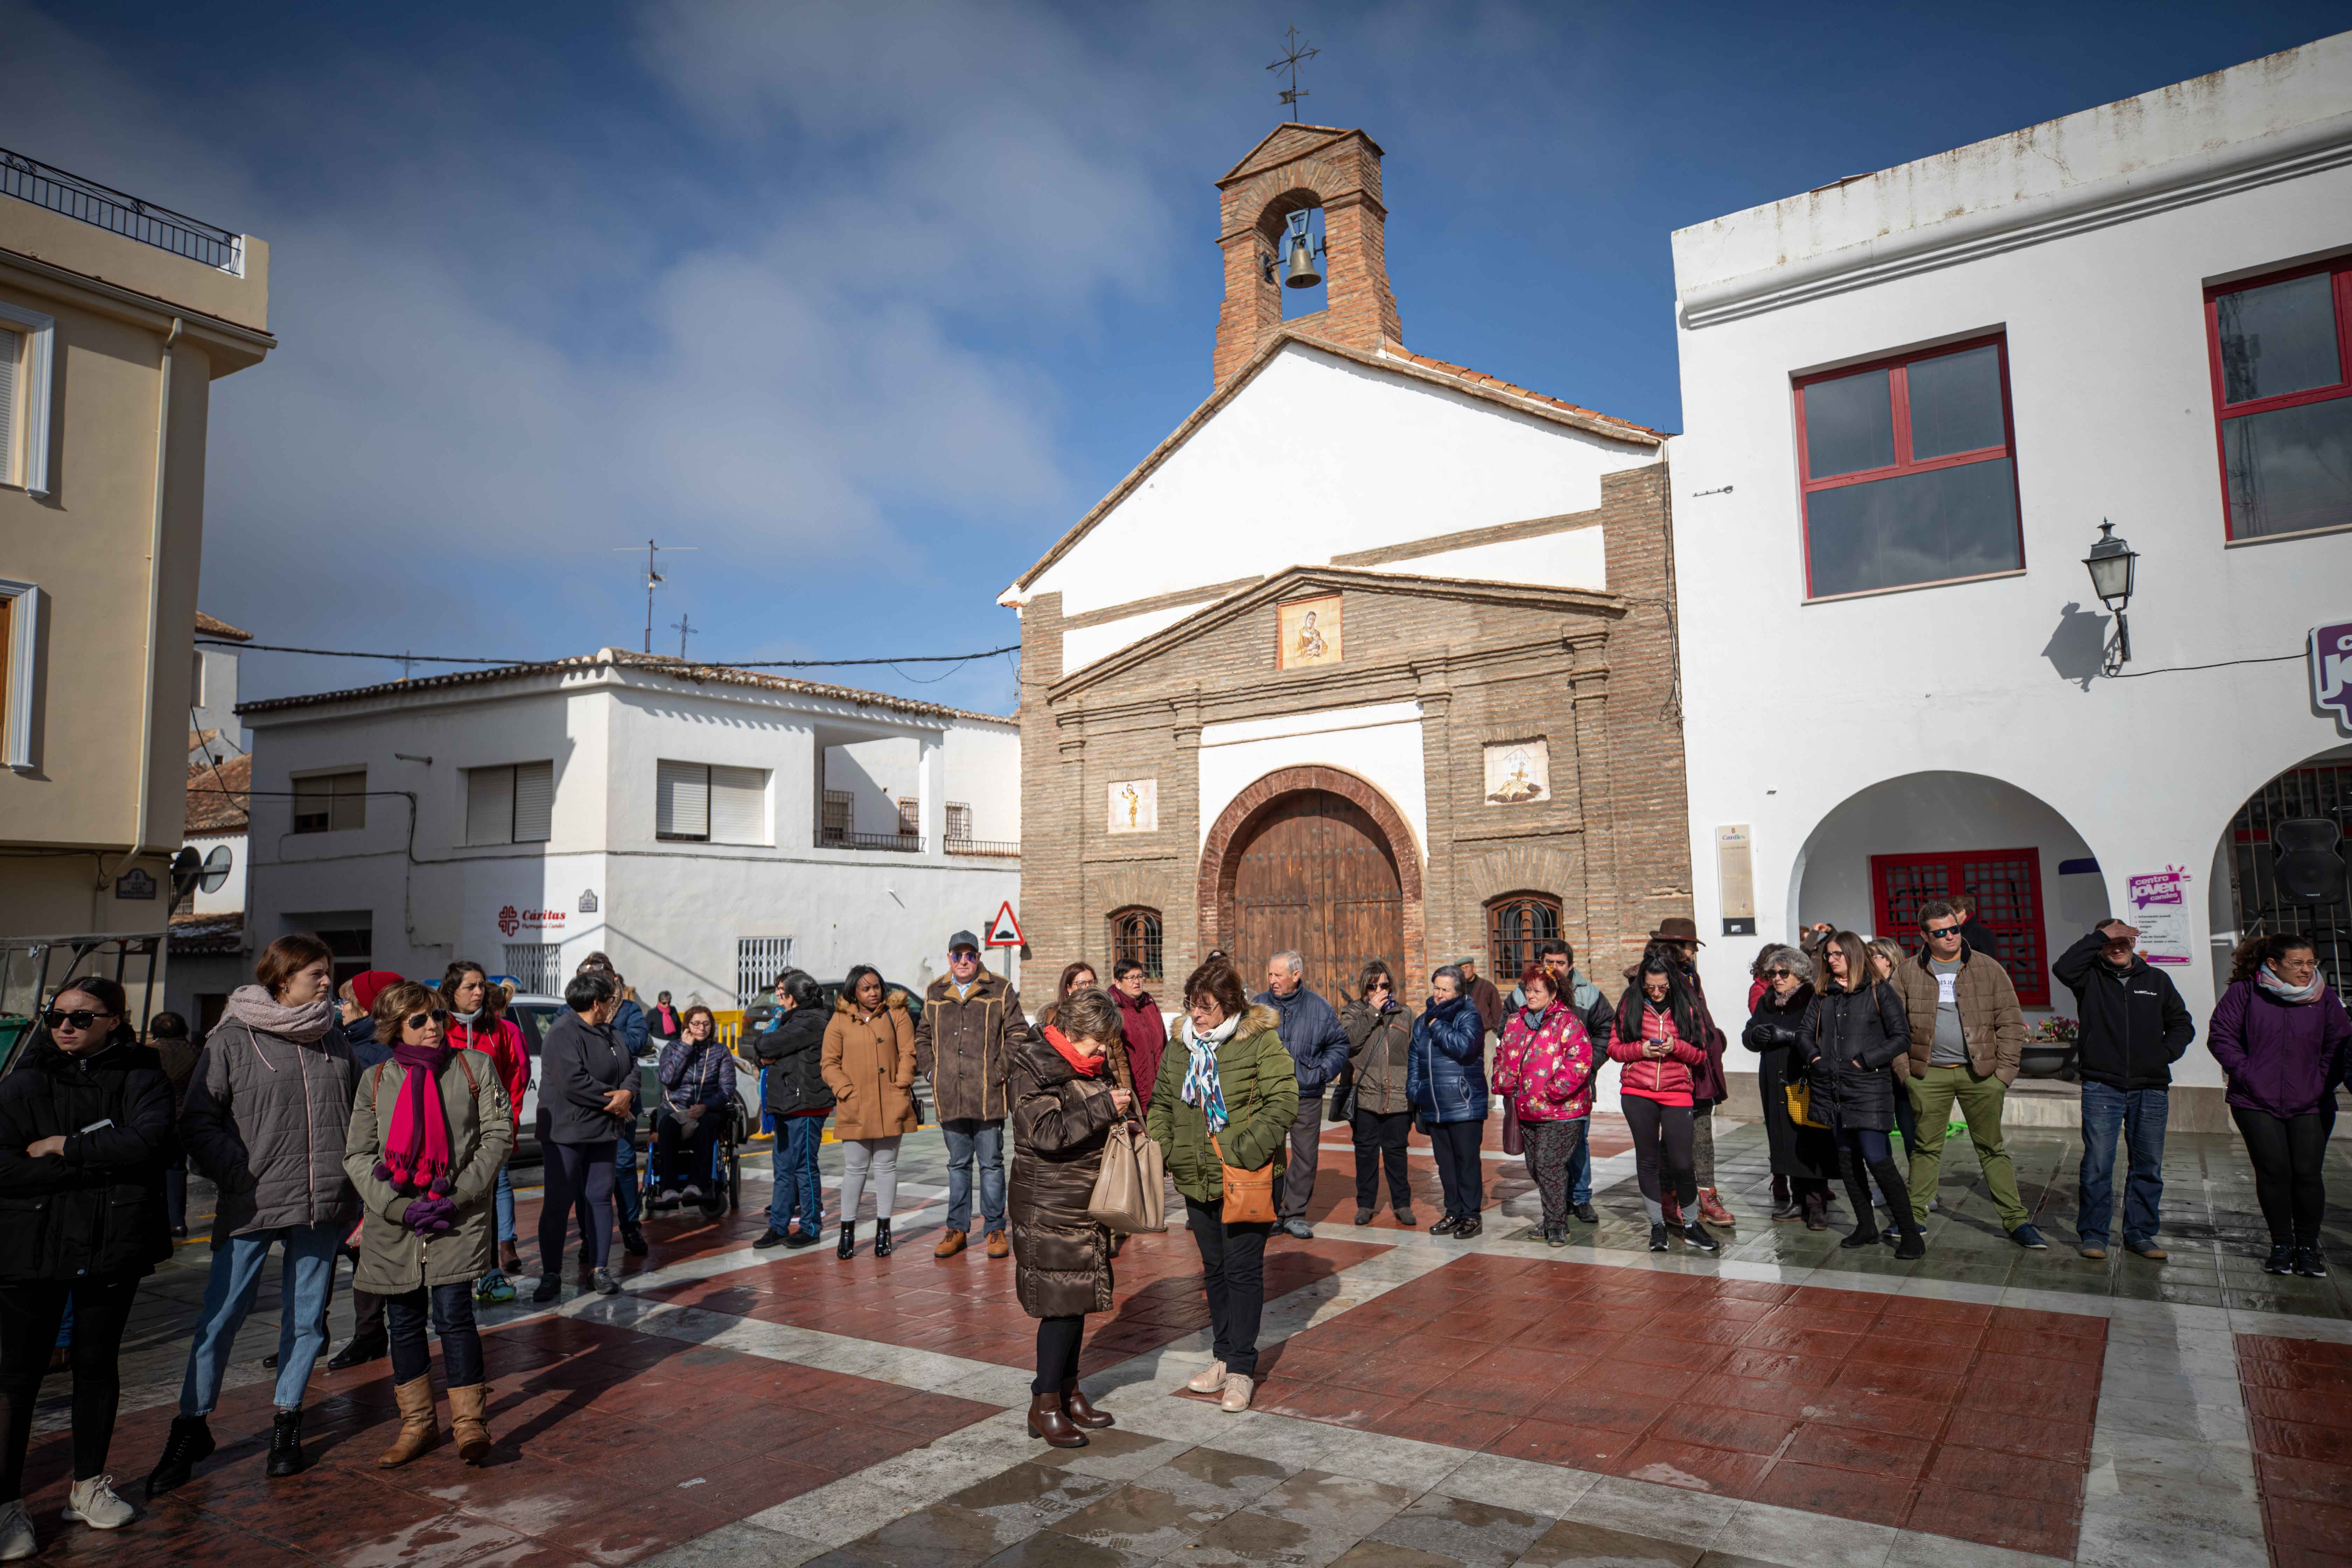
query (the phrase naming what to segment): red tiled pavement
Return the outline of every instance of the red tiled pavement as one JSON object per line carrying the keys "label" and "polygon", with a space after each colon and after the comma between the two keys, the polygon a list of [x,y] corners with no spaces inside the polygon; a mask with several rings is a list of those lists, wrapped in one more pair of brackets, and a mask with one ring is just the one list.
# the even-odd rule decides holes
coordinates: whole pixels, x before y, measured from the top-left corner
{"label": "red tiled pavement", "polygon": [[[2074,1554],[2107,1331],[2101,1318],[1475,1254],[1459,1258],[1345,1315],[1291,1338],[1262,1359],[1259,1407],[1305,1418],[2053,1555]],[[2332,1376],[2352,1377],[2352,1347],[2324,1346],[2347,1359],[2278,1375],[2308,1378],[2305,1400],[2335,1400],[2331,1415],[2282,1417],[2294,1458],[2326,1457],[2338,1478],[2352,1474],[2352,1405]]]}
{"label": "red tiled pavement", "polygon": [[[910,1233],[889,1258],[876,1259],[867,1245],[845,1262],[824,1247],[814,1258],[764,1253],[738,1270],[643,1291],[647,1298],[908,1348],[931,1350],[1008,1366],[1034,1364],[1035,1325],[1015,1300],[1013,1259],[989,1259],[978,1242],[944,1262],[931,1256],[936,1230]],[[1161,1235],[1131,1237],[1114,1264],[1115,1310],[1090,1318],[1080,1367],[1088,1373],[1205,1328],[1209,1322],[1196,1245],[1181,1226]],[[1277,1237],[1265,1251],[1265,1297],[1271,1300],[1386,1250],[1386,1245],[1329,1239],[1303,1242]]]}
{"label": "red tiled pavement", "polygon": [[2352,1563],[2352,1345],[2263,1335],[2237,1334],[2235,1349],[2270,1554],[2279,1566]]}
{"label": "red tiled pavement", "polygon": [[[131,1528],[107,1535],[55,1525],[69,1468],[69,1442],[62,1434],[39,1442],[28,1463],[28,1505],[55,1542],[44,1559],[271,1568],[279,1564],[365,1561],[410,1567],[627,1563],[667,1549],[997,1413],[994,1406],[567,1318],[539,1318],[483,1334],[495,1451],[485,1467],[464,1467],[446,1445],[394,1471],[375,1467],[398,1422],[385,1364],[315,1377],[304,1436],[314,1465],[299,1479],[264,1479],[270,1385],[255,1384],[225,1397],[212,1422],[222,1448],[185,1487],[150,1505]],[[142,1477],[159,1451],[173,1410],[168,1407],[125,1416],[113,1439],[117,1475]]]}

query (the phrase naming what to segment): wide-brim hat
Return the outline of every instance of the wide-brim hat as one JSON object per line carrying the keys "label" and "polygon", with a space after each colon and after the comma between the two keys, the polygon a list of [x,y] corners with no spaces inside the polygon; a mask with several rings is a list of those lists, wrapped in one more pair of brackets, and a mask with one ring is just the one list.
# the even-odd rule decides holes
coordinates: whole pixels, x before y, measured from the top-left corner
{"label": "wide-brim hat", "polygon": [[1657,929],[1649,934],[1649,941],[1675,942],[1706,945],[1698,935],[1696,921],[1682,917],[1667,917],[1660,921]]}

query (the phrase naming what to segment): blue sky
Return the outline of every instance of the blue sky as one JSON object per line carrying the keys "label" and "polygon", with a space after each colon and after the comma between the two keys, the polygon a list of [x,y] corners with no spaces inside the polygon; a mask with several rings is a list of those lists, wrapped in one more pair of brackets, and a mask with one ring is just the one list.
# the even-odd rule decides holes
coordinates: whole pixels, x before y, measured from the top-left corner
{"label": "blue sky", "polygon": [[[657,604],[656,649],[674,652],[682,611],[704,658],[843,658],[971,651],[1017,640],[994,596],[1205,395],[1220,280],[1213,181],[1282,117],[1266,65],[1293,21],[1322,52],[1306,69],[1307,120],[1366,128],[1386,150],[1387,252],[1409,346],[1643,423],[1679,426],[1667,235],[1673,228],[2250,59],[2344,26],[2341,5],[1636,6],[1179,4],[1160,5],[649,5],[158,7],[0,4],[11,59],[0,145],[271,241],[273,357],[214,388],[204,605],[272,643],[541,658],[639,642],[645,600],[627,546],[653,535],[684,546]],[[1011,661],[997,658],[920,684],[884,668],[835,678],[999,712],[1013,701]],[[243,681],[255,698],[392,679],[388,665],[252,654]]]}

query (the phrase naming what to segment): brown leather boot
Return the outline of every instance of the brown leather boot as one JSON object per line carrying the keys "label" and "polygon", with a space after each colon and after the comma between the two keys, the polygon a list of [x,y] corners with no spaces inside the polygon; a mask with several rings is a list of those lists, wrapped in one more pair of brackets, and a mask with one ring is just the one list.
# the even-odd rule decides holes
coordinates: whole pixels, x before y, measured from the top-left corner
{"label": "brown leather boot", "polygon": [[428,1373],[394,1386],[403,1423],[391,1447],[379,1458],[379,1468],[397,1468],[436,1447],[441,1439],[436,1414],[435,1395]]}
{"label": "brown leather boot", "polygon": [[1030,1435],[1043,1439],[1056,1447],[1068,1448],[1087,1446],[1088,1438],[1065,1414],[1060,1394],[1056,1391],[1034,1394],[1027,1423]]}
{"label": "brown leather boot", "polygon": [[1061,1391],[1062,1408],[1075,1426],[1088,1429],[1101,1429],[1115,1426],[1115,1417],[1093,1406],[1078,1385],[1076,1378],[1065,1380]]}
{"label": "brown leather boot", "polygon": [[447,1391],[452,1417],[452,1432],[461,1460],[466,1464],[478,1466],[486,1461],[492,1446],[485,1417],[486,1388],[483,1384],[453,1387]]}

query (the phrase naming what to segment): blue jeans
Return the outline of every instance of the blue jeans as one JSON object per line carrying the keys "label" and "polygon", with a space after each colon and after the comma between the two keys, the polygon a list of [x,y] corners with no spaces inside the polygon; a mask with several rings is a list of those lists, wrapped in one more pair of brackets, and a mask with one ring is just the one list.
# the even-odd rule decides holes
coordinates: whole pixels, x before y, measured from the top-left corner
{"label": "blue jeans", "polygon": [[299,1409],[310,1373],[324,1344],[323,1321],[337,1247],[349,1227],[298,1226],[234,1237],[213,1251],[201,1318],[195,1327],[180,1403],[183,1415],[208,1415],[217,1404],[224,1372],[235,1338],[257,1300],[262,1266],[273,1244],[282,1242],[278,1366],[274,1402],[280,1409]]}
{"label": "blue jeans", "polygon": [[803,1234],[814,1236],[822,1231],[823,1211],[818,1156],[825,1118],[822,1116],[779,1116],[771,1203],[768,1213],[768,1226],[779,1235],[785,1234],[794,1215],[801,1217]]}
{"label": "blue jeans", "polygon": [[2136,1247],[2153,1246],[2158,1236],[2162,1189],[2161,1162],[2168,1112],[2168,1091],[2162,1088],[2126,1090],[2087,1080],[2082,1084],[2081,1115],[2084,1152],[2079,1171],[2078,1235],[2083,1244],[2105,1247],[2109,1238],[2113,1207],[2113,1173],[2120,1132],[2126,1146],[2127,1168],[2123,1228],[2126,1245]]}
{"label": "blue jeans", "polygon": [[517,1242],[514,1196],[509,1166],[503,1163],[499,1172],[494,1193],[495,1240],[501,1244]]}
{"label": "blue jeans", "polygon": [[625,1226],[638,1225],[641,1216],[642,1194],[637,1152],[633,1127],[629,1133],[617,1139],[614,1163],[614,1185],[620,1223]]}
{"label": "blue jeans", "polygon": [[1570,1188],[1570,1202],[1572,1206],[1589,1203],[1591,1195],[1591,1159],[1590,1140],[1589,1136],[1579,1139],[1567,1165],[1567,1173]]}
{"label": "blue jeans", "polygon": [[946,1228],[961,1233],[969,1230],[971,1206],[971,1163],[976,1153],[979,1165],[981,1200],[986,1233],[994,1234],[1005,1229],[1006,1177],[1003,1161],[1003,1121],[958,1118],[941,1122],[949,1160],[949,1204]]}

